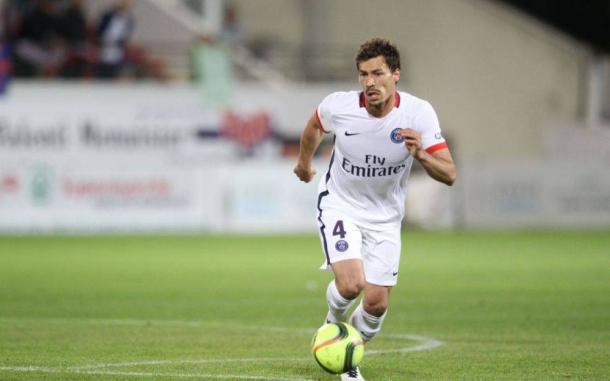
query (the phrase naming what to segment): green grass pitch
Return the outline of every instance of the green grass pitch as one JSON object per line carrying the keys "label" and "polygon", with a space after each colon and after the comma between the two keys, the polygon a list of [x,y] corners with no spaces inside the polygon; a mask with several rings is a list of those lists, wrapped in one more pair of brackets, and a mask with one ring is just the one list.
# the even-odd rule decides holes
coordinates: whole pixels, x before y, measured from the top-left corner
{"label": "green grass pitch", "polygon": [[[331,274],[317,270],[323,258],[316,235],[264,237],[232,236],[52,237],[0,237],[0,380],[337,380],[319,369],[308,351],[314,329],[321,325],[326,312],[324,293]],[[399,284],[392,292],[390,309],[381,335],[367,345],[362,371],[368,381],[412,380],[610,380],[610,232],[467,233],[407,232],[404,236]]]}

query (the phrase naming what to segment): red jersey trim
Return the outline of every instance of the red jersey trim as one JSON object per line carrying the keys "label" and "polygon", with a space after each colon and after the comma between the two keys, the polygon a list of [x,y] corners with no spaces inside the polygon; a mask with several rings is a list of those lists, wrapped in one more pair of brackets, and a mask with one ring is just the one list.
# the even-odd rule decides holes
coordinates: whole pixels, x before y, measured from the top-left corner
{"label": "red jersey trim", "polygon": [[[359,97],[359,107],[366,107],[366,102],[364,92],[360,92]],[[400,106],[400,100],[401,102],[400,94],[397,92],[395,92],[394,96],[395,104],[394,102],[394,107],[397,108]]]}
{"label": "red jersey trim", "polygon": [[318,110],[316,108],[315,112],[316,118],[318,122],[318,124],[321,130],[325,133],[329,133],[331,131],[326,131],[324,128],[320,118],[318,114]]}
{"label": "red jersey trim", "polygon": [[448,147],[448,146],[445,141],[444,143],[439,143],[426,148],[426,152],[430,154],[443,149],[447,149]]}

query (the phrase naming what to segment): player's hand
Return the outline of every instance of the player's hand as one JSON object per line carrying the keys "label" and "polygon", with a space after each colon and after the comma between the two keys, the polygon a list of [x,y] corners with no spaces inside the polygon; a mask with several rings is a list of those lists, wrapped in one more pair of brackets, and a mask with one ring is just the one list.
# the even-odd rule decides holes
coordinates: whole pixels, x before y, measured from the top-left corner
{"label": "player's hand", "polygon": [[412,157],[418,159],[422,151],[423,153],[421,138],[421,134],[411,128],[401,129],[400,134],[404,137],[406,147]]}
{"label": "player's hand", "polygon": [[315,176],[316,172],[310,164],[305,164],[299,163],[294,169],[294,171],[293,171],[300,180],[306,183],[310,182],[313,178]]}

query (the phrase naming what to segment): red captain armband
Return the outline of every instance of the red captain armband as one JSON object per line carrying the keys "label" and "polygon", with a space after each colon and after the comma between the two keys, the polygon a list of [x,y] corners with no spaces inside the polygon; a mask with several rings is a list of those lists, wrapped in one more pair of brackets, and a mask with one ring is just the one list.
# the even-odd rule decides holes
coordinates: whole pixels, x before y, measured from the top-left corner
{"label": "red captain armband", "polygon": [[431,154],[437,151],[448,148],[448,146],[445,141],[444,143],[439,143],[431,146],[425,149],[425,151],[429,154]]}
{"label": "red captain armband", "polygon": [[318,114],[318,110],[316,109],[314,112],[315,116],[316,114],[316,120],[317,118],[318,125],[320,129],[323,133],[328,133],[330,132],[325,130]]}

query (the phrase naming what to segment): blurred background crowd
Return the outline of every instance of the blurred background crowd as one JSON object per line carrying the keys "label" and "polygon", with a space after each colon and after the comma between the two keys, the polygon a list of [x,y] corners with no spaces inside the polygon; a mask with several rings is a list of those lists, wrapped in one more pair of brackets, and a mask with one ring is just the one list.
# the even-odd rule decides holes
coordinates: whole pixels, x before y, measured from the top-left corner
{"label": "blurred background crowd", "polygon": [[162,78],[162,63],[149,58],[144,50],[129,43],[135,26],[134,16],[131,11],[132,1],[126,0],[118,1],[94,17],[90,17],[82,0],[6,0],[2,12],[3,28],[2,32],[4,39],[12,48],[12,57],[13,76],[20,78],[50,78],[54,77],[69,78],[88,78],[109,79],[122,77],[151,78]]}
{"label": "blurred background crowd", "polygon": [[[310,230],[316,186],[301,186],[291,172],[303,126],[322,99],[331,92],[359,89],[353,56],[362,42],[378,35],[392,40],[402,53],[402,73],[398,87],[432,102],[461,174],[452,191],[431,182],[416,165],[410,182],[407,223],[428,227],[605,227],[610,225],[610,11],[609,1],[529,0],[0,0],[0,231],[39,229],[115,229],[118,221],[125,221],[125,229],[169,228],[215,230]],[[327,136],[318,154],[318,174],[324,171],[333,146],[332,136]],[[120,193],[123,187],[143,190],[141,196]],[[75,183],[81,183],[90,193],[73,193]],[[160,178],[168,186],[145,191]],[[82,216],[62,214],[68,204]],[[291,187],[286,193],[275,184]]]}

